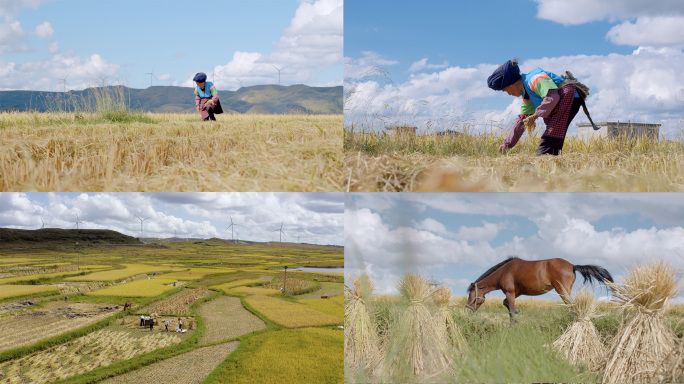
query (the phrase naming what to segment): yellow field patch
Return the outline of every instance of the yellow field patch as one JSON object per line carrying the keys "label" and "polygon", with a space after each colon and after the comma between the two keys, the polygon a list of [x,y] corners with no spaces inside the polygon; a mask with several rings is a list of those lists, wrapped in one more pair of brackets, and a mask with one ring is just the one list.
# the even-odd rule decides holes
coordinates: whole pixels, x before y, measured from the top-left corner
{"label": "yellow field patch", "polygon": [[267,295],[278,294],[281,292],[277,289],[272,289],[257,287],[237,287],[233,289],[223,289],[223,292],[227,294],[238,294],[259,295]]}
{"label": "yellow field patch", "polygon": [[35,280],[36,279],[51,278],[61,276],[69,276],[82,273],[81,271],[65,271],[63,272],[47,273],[31,275],[12,277],[0,279],[0,285],[18,282]]}
{"label": "yellow field patch", "polygon": [[0,300],[15,297],[26,296],[53,291],[58,292],[60,288],[51,286],[29,285],[5,285],[0,288]]}
{"label": "yellow field patch", "polygon": [[131,298],[136,297],[153,297],[161,294],[165,292],[177,288],[172,285],[177,280],[171,279],[167,279],[160,277],[155,277],[148,279],[141,279],[128,283],[120,284],[102,289],[85,293],[85,295],[94,296],[107,296]]}
{"label": "yellow field patch", "polygon": [[[339,318],[340,320],[344,320],[344,307],[340,300],[334,300],[331,298],[327,299],[321,299],[299,300],[298,303],[302,304],[314,310]],[[338,297],[343,299],[342,295],[337,296]]]}
{"label": "yellow field patch", "polygon": [[328,314],[311,309],[301,304],[289,302],[284,300],[272,297],[259,295],[250,296],[245,299],[253,308],[261,313],[273,322],[288,328],[297,328],[317,326],[334,325],[341,324],[343,320]]}
{"label": "yellow field patch", "polygon": [[161,275],[165,278],[170,278],[178,280],[198,280],[208,275],[215,274],[230,273],[235,272],[235,269],[211,268],[192,268],[187,271],[172,272],[172,273]]}
{"label": "yellow field patch", "polygon": [[67,262],[55,262],[51,263],[47,262],[48,263],[34,264],[33,263],[33,267],[44,267],[61,266],[70,265],[73,263]]}
{"label": "yellow field patch", "polygon": [[243,279],[218,285],[209,287],[211,289],[224,291],[229,290],[236,287],[251,285],[261,285],[266,283],[266,280],[254,279]]}
{"label": "yellow field patch", "polygon": [[140,264],[126,264],[124,269],[119,269],[107,271],[96,272],[83,276],[76,276],[67,278],[64,280],[75,281],[114,281],[123,279],[140,274],[150,274],[154,272],[158,272],[172,270],[168,267],[163,267]]}
{"label": "yellow field patch", "polygon": [[0,263],[1,265],[12,264],[25,264],[39,262],[43,262],[47,261],[43,259],[21,258],[15,258],[9,257],[11,258],[0,258]]}

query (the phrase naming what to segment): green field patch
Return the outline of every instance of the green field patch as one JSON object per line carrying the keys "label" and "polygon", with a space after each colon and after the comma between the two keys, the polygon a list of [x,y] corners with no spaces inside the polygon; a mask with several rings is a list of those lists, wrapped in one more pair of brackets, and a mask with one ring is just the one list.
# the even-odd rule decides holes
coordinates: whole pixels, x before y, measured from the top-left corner
{"label": "green field patch", "polygon": [[344,383],[343,372],[344,349],[343,331],[320,329],[301,329],[299,330],[285,330],[266,333],[250,338],[247,347],[236,359],[228,362],[217,376],[215,383],[224,383],[249,384],[254,383],[269,384],[308,383]]}
{"label": "green field patch", "polygon": [[38,267],[52,267],[61,266],[70,265],[73,263],[67,262],[55,262],[51,263],[48,263],[34,264],[31,266]]}
{"label": "green field patch", "polygon": [[52,286],[28,285],[4,285],[0,291],[0,300],[16,297],[27,296],[41,293],[52,292],[50,291],[58,292],[59,288]]}
{"label": "green field patch", "polygon": [[83,270],[103,270],[112,268],[112,266],[108,265],[83,265],[85,266],[80,266],[80,269]]}
{"label": "green field patch", "polygon": [[262,285],[266,283],[266,281],[261,279],[242,279],[235,281],[209,287],[211,289],[224,291],[234,288],[243,286],[247,286]]}
{"label": "green field patch", "polygon": [[76,276],[67,278],[64,280],[75,281],[114,281],[123,279],[140,274],[150,274],[155,272],[159,272],[172,270],[172,268],[161,268],[157,266],[153,266],[142,264],[125,264],[125,268],[123,269],[96,272],[83,276]]}
{"label": "green field patch", "polygon": [[174,272],[161,275],[165,278],[188,281],[201,279],[208,275],[216,274],[229,273],[235,272],[235,269],[221,268],[191,268],[190,270],[184,271]]}
{"label": "green field patch", "polygon": [[264,288],[260,287],[247,287],[243,286],[232,289],[223,289],[223,292],[227,294],[238,295],[268,295],[279,294],[282,292],[277,289]]}
{"label": "green field patch", "polygon": [[126,298],[141,297],[154,297],[176,288],[172,285],[176,280],[172,279],[168,279],[161,277],[153,277],[155,278],[142,279],[127,283],[120,284],[99,290],[84,293],[84,295],[91,296],[97,296],[120,297]]}
{"label": "green field patch", "polygon": [[245,299],[249,305],[275,323],[283,326],[287,328],[300,328],[318,326],[336,325],[344,322],[341,319],[331,315],[311,309],[304,305],[298,303],[294,303],[277,298],[266,296],[257,295],[250,296]]}
{"label": "green field patch", "polygon": [[0,258],[0,265],[4,266],[10,264],[14,265],[23,264],[30,264],[38,262],[47,262],[47,260],[43,259],[24,258],[18,257],[20,258],[14,257],[11,257],[7,258]]}

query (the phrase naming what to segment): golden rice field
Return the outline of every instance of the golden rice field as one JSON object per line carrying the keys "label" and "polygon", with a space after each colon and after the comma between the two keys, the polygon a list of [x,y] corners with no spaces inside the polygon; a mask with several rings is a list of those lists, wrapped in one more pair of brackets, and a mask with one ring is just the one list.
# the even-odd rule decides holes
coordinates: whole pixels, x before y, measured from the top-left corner
{"label": "golden rice field", "polygon": [[166,298],[162,301],[147,307],[139,310],[139,312],[144,313],[169,314],[184,315],[191,315],[190,306],[198,299],[212,294],[213,292],[204,287],[200,287],[195,289],[188,289],[175,294],[170,297]]}
{"label": "golden rice field", "polygon": [[310,383],[333,384],[344,382],[343,372],[344,356],[343,350],[344,342],[344,331],[314,328],[302,328],[293,330],[289,329],[261,334],[250,339],[250,343],[233,364],[227,365],[219,374],[216,383],[246,384],[256,383],[265,384],[291,384]]}
{"label": "golden rice field", "polygon": [[0,380],[4,383],[23,383],[27,382],[46,383],[62,379],[92,370],[99,367],[107,366],[115,362],[132,358],[138,355],[181,342],[181,338],[173,333],[151,333],[141,337],[134,337],[126,332],[99,330],[77,339],[27,356],[0,364]]}
{"label": "golden rice field", "polygon": [[497,192],[536,191],[684,191],[684,146],[681,142],[636,140],[599,140],[587,141],[567,136],[561,156],[534,156],[539,140],[538,134],[530,139],[526,133],[516,147],[503,156],[497,152],[505,137],[503,132],[449,136],[426,135],[412,136],[391,136],[354,132],[347,127],[345,131],[344,189],[348,191],[395,191],[399,192],[424,191],[493,191]]}
{"label": "golden rice field", "polygon": [[36,274],[21,276],[4,278],[0,279],[0,285],[5,284],[9,284],[19,282],[24,282],[33,280],[38,279],[46,279],[63,276],[69,276],[82,273],[81,271],[73,271],[71,272],[62,272],[46,273]]}
{"label": "golden rice field", "polygon": [[235,269],[219,268],[192,268],[186,271],[173,272],[169,273],[163,275],[164,278],[168,278],[187,281],[198,280],[208,275],[214,274],[227,273],[235,272]]}
{"label": "golden rice field", "polygon": [[342,324],[343,320],[337,317],[311,309],[304,305],[290,302],[277,298],[266,296],[257,295],[247,297],[245,300],[248,304],[272,321],[287,328],[299,328]]}
{"label": "golden rice field", "polygon": [[76,191],[342,191],[342,115],[221,115],[216,122],[201,122],[195,114],[145,114],[136,121],[121,123],[105,122],[97,115],[86,113],[1,113],[0,126],[3,133],[3,145],[0,149],[0,191],[50,190]]}
{"label": "golden rice field", "polygon": [[297,302],[307,307],[316,311],[324,313],[329,315],[334,316],[343,321],[344,319],[344,305],[343,301],[344,299],[343,295],[339,295],[325,299],[320,299],[298,300]]}
{"label": "golden rice field", "polygon": [[210,287],[211,289],[224,291],[229,290],[233,288],[244,286],[253,285],[262,285],[266,283],[266,280],[256,279],[242,279],[235,281],[226,283]]}
{"label": "golden rice field", "polygon": [[150,266],[142,264],[124,264],[125,268],[105,271],[95,272],[82,276],[77,276],[66,278],[67,281],[114,281],[123,279],[140,274],[151,274],[154,272],[158,272],[171,270],[172,268],[168,267]]}
{"label": "golden rice field", "polygon": [[129,298],[150,297],[154,297],[176,288],[172,284],[177,281],[174,279],[168,279],[159,276],[148,279],[140,279],[135,281],[119,284],[102,289],[97,290],[84,293],[84,295],[91,296],[104,296]]}
{"label": "golden rice field", "polygon": [[245,294],[250,295],[273,295],[282,293],[277,289],[257,287],[251,287],[241,286],[236,288],[228,289],[222,289],[223,292],[230,295],[241,295]]}
{"label": "golden rice field", "polygon": [[50,286],[28,285],[3,285],[0,291],[0,300],[16,297],[26,296],[49,292],[55,292],[59,291],[59,288]]}

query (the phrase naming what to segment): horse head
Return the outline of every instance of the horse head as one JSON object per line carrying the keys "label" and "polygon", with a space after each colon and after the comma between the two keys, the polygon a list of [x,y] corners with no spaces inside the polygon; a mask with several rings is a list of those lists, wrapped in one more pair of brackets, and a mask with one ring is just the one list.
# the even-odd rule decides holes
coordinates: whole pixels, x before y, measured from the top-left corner
{"label": "horse head", "polygon": [[485,301],[485,295],[479,296],[478,288],[476,283],[471,283],[468,289],[469,294],[467,303],[465,307],[473,312],[477,311],[477,310]]}

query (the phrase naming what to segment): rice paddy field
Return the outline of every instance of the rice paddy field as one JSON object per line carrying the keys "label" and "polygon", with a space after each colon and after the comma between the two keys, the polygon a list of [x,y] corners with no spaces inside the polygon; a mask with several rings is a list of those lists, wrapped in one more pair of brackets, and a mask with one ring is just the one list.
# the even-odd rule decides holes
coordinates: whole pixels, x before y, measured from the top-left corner
{"label": "rice paddy field", "polygon": [[0,151],[0,190],[5,191],[293,191],[342,191],[342,115],[220,115],[217,122],[202,122],[196,114],[141,114],[125,110],[114,115],[106,113],[0,113],[0,129],[3,135],[3,145]]}
{"label": "rice paddy field", "polygon": [[531,138],[526,132],[516,147],[503,156],[497,152],[507,133],[502,131],[482,134],[465,132],[458,135],[439,135],[435,134],[395,136],[363,132],[358,126],[345,127],[344,148],[344,189],[351,192],[472,191],[518,192],[585,191],[684,191],[684,141],[671,141],[663,139],[658,141],[618,139],[586,141],[573,136],[567,136],[561,156],[534,156],[539,143],[540,128]]}
{"label": "rice paddy field", "polygon": [[[340,273],[291,273],[294,286],[305,288],[286,292],[254,285],[281,284],[285,276],[280,267],[343,265],[343,247],[282,243],[235,243],[213,239],[209,240],[130,246],[114,246],[73,249],[3,249],[0,253],[0,272],[4,280],[0,290],[0,327],[13,337],[0,338],[0,383],[71,383],[148,381],[152,377],[170,382],[232,383],[235,376],[244,381],[255,373],[278,383],[310,382],[343,383],[343,309],[342,305],[343,283]],[[308,318],[293,331],[283,324],[283,313],[294,319]],[[139,325],[141,316],[156,320],[153,328]],[[272,353],[274,343],[278,344],[278,360],[261,360]],[[123,311],[125,302],[132,302],[132,309]],[[184,332],[177,332],[179,318]],[[170,322],[168,333],[163,324]],[[314,353],[308,345],[317,346]]]}
{"label": "rice paddy field", "polygon": [[601,383],[680,382],[684,376],[681,342],[684,336],[684,319],[681,305],[668,305],[665,298],[673,295],[674,272],[659,273],[650,267],[644,272],[634,272],[620,288],[623,302],[595,303],[592,294],[577,293],[572,303],[565,304],[561,301],[540,300],[522,297],[515,300],[521,312],[511,325],[508,311],[502,304],[502,299],[490,298],[474,313],[465,309],[466,298],[440,294],[419,284],[409,283],[405,275],[399,295],[375,295],[367,277],[359,276],[345,292],[345,381],[350,383],[383,382],[461,383],[482,382],[500,383],[561,382]]}

